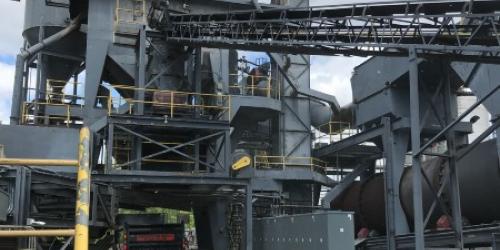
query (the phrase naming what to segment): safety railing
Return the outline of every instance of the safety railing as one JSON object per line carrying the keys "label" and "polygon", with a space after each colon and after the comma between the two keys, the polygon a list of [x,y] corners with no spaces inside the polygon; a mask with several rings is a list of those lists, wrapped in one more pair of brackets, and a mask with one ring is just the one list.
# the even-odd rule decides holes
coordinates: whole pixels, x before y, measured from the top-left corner
{"label": "safety railing", "polygon": [[[84,98],[76,94],[77,88],[80,83],[75,81],[71,81],[52,79],[47,79],[46,84],[46,90],[44,94],[45,96],[45,100],[50,103],[75,103],[80,100]],[[67,94],[64,90],[67,86],[71,86],[73,94]]]}
{"label": "safety railing", "polygon": [[74,229],[22,229],[0,230],[0,238],[11,237],[64,237],[73,236],[75,240],[74,246],[76,250],[88,250],[89,240],[89,233],[88,229],[89,221],[90,193],[90,131],[86,126],[80,130],[80,139],[78,147],[79,153],[78,159],[32,159],[10,158],[0,158],[0,165],[6,165],[23,167],[24,166],[73,166],[78,167],[77,180],[77,193],[75,219],[75,225]]}
{"label": "safety railing", "polygon": [[146,9],[146,0],[116,0],[115,19],[115,24],[147,24]]}
{"label": "safety railing", "polygon": [[[0,231],[7,232],[7,233],[13,231],[24,231],[28,232],[35,229],[34,227],[28,226],[8,225],[0,225]],[[29,236],[27,248],[23,249],[26,250],[37,250],[37,245],[36,238],[32,236],[30,238]]]}
{"label": "safety railing", "polygon": [[[32,124],[36,119],[41,120],[48,121],[49,124],[55,124],[64,125],[68,127],[76,122],[72,113],[71,109],[74,107],[78,107],[83,110],[83,105],[75,105],[58,103],[40,102],[25,102],[22,107],[21,124],[26,125]],[[64,114],[55,115],[53,114],[49,114],[45,112],[41,112],[37,113],[37,109],[39,111],[43,110],[48,107],[60,107],[64,110]]]}
{"label": "safety railing", "polygon": [[229,87],[230,93],[234,95],[253,96],[260,96],[277,99],[280,99],[280,94],[279,83],[276,88],[273,85],[272,78],[269,76],[258,76],[245,74],[239,73],[241,74],[230,74],[230,82]]}
{"label": "safety railing", "polygon": [[315,136],[315,143],[320,144],[330,144],[347,138],[358,133],[357,129],[352,129],[350,122],[333,121],[321,125],[317,127],[317,129],[314,134]]}
{"label": "safety railing", "polygon": [[[71,81],[52,79],[47,79],[45,90],[38,90],[34,88],[27,88],[27,101],[22,104],[21,111],[21,124],[27,125],[39,123],[45,123],[69,126],[76,123],[79,119],[75,119],[76,116],[73,114],[75,109],[83,109],[84,101],[84,96],[77,96],[77,86],[82,83],[75,81]],[[53,112],[47,112],[48,108],[53,108]],[[104,103],[107,103],[107,95],[104,100]],[[72,94],[67,94],[67,92],[72,92]]]}
{"label": "safety railing", "polygon": [[324,173],[327,167],[327,163],[319,159],[312,157],[304,157],[282,156],[263,156],[255,155],[254,158],[254,167],[258,169],[265,170],[285,170],[288,168],[293,167],[308,168],[312,171]]}
{"label": "safety railing", "polygon": [[124,85],[112,85],[116,90],[130,91],[133,93],[140,91],[144,92],[145,100],[140,100],[132,98],[116,97],[108,96],[108,115],[123,113],[124,106],[129,114],[133,114],[134,107],[138,105],[148,106],[154,114],[165,115],[171,118],[178,117],[184,117],[198,115],[211,117],[214,120],[227,120],[231,115],[231,95],[198,93],[194,92],[187,92],[141,88]]}

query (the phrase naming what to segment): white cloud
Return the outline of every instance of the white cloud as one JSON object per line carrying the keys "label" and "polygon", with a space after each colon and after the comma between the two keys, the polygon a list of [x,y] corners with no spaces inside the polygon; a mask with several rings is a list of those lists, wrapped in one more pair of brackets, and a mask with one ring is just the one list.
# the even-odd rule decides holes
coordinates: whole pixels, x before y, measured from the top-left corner
{"label": "white cloud", "polygon": [[[2,32],[2,37],[0,40],[0,55],[15,57],[23,43],[22,33],[24,20],[24,1],[20,2],[12,1],[4,1],[0,1],[0,29]],[[10,65],[4,62],[0,62],[0,121],[5,124],[9,122],[12,91],[14,75],[14,65]]]}
{"label": "white cloud", "polygon": [[[24,1],[20,2],[14,1],[8,1],[4,0],[0,2],[0,29],[2,32],[2,37],[0,40],[0,54],[6,54],[15,55],[19,50],[22,46],[23,42],[22,34],[24,19]],[[38,0],[29,0],[32,1],[40,1]]]}
{"label": "white cloud", "polygon": [[313,56],[311,59],[311,88],[326,93],[330,94],[336,97],[340,105],[345,105],[352,102],[352,93],[350,81],[354,67],[362,63],[367,58],[355,57],[346,57],[338,56],[334,57],[320,56]]}
{"label": "white cloud", "polygon": [[0,94],[1,98],[0,99],[0,120],[4,124],[9,122],[11,102],[12,91],[14,75],[14,66],[3,63],[0,62]]}

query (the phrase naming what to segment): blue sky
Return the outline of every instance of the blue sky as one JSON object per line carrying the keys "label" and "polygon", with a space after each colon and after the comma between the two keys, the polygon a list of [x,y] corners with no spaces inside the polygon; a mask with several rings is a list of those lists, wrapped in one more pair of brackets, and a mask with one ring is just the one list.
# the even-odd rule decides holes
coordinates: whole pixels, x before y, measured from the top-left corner
{"label": "blue sky", "polygon": [[[23,13],[24,0],[20,2],[7,0],[0,0],[0,29],[2,33],[0,41],[0,120],[4,123],[8,123],[8,118],[10,114],[10,108],[13,78],[14,78],[14,69],[15,57],[22,45],[22,32],[24,12]],[[353,68],[364,60],[363,58],[329,57],[315,56],[311,58],[312,67],[311,74],[311,85],[313,88],[336,96],[338,100],[341,104],[348,104],[351,100],[351,91],[349,81]],[[311,0],[311,5],[340,4],[352,2],[352,0]],[[357,0],[355,1],[367,2],[367,0]],[[40,0],[30,0],[33,1],[42,1]]]}

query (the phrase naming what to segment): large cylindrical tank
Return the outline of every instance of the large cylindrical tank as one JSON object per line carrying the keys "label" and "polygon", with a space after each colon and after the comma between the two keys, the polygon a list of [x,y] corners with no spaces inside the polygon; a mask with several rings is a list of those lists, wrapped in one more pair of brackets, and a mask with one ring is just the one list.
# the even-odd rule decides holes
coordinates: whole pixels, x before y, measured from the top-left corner
{"label": "large cylindrical tank", "polygon": [[[500,171],[497,149],[495,140],[490,140],[480,144],[467,155],[457,162],[457,172],[459,181],[462,215],[466,220],[472,224],[490,223],[496,220],[500,220]],[[434,190],[438,190],[440,185],[448,175],[448,164],[446,160],[436,158],[425,163],[424,170],[431,182]],[[409,219],[413,221],[412,178],[411,171],[406,171],[401,182],[400,193],[401,191],[401,201]],[[422,183],[423,189],[423,199],[424,215],[428,211],[433,201],[433,196],[425,183]],[[440,209],[436,208],[430,222],[431,226],[439,216],[443,215]],[[445,189],[443,196],[445,202],[449,204],[449,189]]]}
{"label": "large cylindrical tank", "polygon": [[361,182],[357,181],[351,185],[339,196],[334,200],[330,203],[331,208],[338,210],[349,211],[353,211],[355,220],[354,220],[356,230],[366,226],[361,215],[359,203],[360,199]]}
{"label": "large cylindrical tank", "polygon": [[475,149],[458,162],[458,169],[462,214],[469,220],[471,224],[489,223],[495,220],[500,220],[500,168],[498,156],[498,150],[496,146],[496,139],[479,144]]}
{"label": "large cylindrical tank", "polygon": [[360,190],[359,199],[359,206],[360,216],[368,228],[377,230],[379,232],[385,232],[385,200],[383,196],[382,197],[379,195],[384,193],[384,179],[382,174],[376,174],[369,178],[364,181]]}
{"label": "large cylindrical tank", "polygon": [[[446,160],[439,158],[432,158],[422,163],[423,171],[427,177],[432,187],[432,190],[424,179],[422,179],[422,204],[425,217],[427,214],[435,199],[434,198],[433,191],[437,192],[444,180],[444,177],[447,176]],[[412,187],[413,183],[413,172],[410,168],[406,168],[403,174],[400,184],[400,194],[401,204],[406,214],[411,226],[414,217],[413,208],[413,191]],[[437,203],[428,225],[432,226],[442,213]]]}
{"label": "large cylindrical tank", "polygon": [[[41,38],[46,38],[64,29],[70,23],[70,12],[68,8],[57,6],[48,6],[45,1],[25,1],[25,15],[23,36],[30,45],[37,44],[40,40],[40,32],[43,30]],[[79,58],[85,57],[86,41],[85,34],[79,31],[70,34],[59,41],[45,48],[44,51],[49,52],[54,56],[44,55],[45,65],[44,69],[47,78],[55,80],[68,80],[78,68],[82,62]]]}
{"label": "large cylindrical tank", "polygon": [[[480,144],[467,155],[457,162],[457,170],[459,181],[462,216],[472,224],[490,223],[494,221],[500,220],[500,176],[500,168],[495,139]],[[342,194],[340,199],[336,199],[331,205],[332,208],[357,212],[361,213],[357,216],[369,229],[374,229],[381,233],[385,231],[385,205],[384,180],[382,174],[376,174],[361,184],[355,183]],[[431,184],[433,190],[437,191],[448,175],[448,164],[446,160],[439,158],[433,158],[424,162],[422,167]],[[413,204],[412,173],[411,168],[406,168],[402,176],[400,187],[401,204],[407,216],[411,228],[413,223]],[[434,200],[434,196],[426,182],[422,179],[423,210],[426,215]],[[427,227],[433,227],[437,219],[443,214],[437,205]],[[446,188],[441,198],[445,199],[445,203],[449,203],[449,192]],[[355,202],[349,204],[344,202],[348,194]]]}

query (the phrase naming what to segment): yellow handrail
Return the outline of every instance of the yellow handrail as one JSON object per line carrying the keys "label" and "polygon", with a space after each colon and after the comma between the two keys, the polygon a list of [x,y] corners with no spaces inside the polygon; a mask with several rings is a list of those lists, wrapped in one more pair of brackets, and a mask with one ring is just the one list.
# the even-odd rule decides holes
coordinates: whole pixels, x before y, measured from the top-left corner
{"label": "yellow handrail", "polygon": [[273,168],[273,166],[280,166],[284,171],[288,166],[299,167],[310,167],[312,171],[323,171],[327,168],[327,163],[319,159],[312,157],[306,157],[284,156],[275,156],[259,155],[255,155],[254,158],[255,167],[259,168],[260,167],[265,166],[268,168]]}
{"label": "yellow handrail", "polygon": [[70,236],[74,236],[75,234],[75,229],[43,229],[25,230],[21,230],[18,229],[14,230],[0,230],[0,238],[5,237],[55,237]]}
{"label": "yellow handrail", "polygon": [[[71,116],[72,118],[71,109],[71,108],[75,106],[81,108],[79,109],[83,109],[83,105],[77,105],[62,103],[37,102],[24,102],[23,106],[22,107],[21,124],[27,124],[28,120],[28,118],[32,118],[34,119],[41,118],[49,120],[60,120],[65,122],[67,127],[69,127],[72,121]],[[29,111],[28,106],[31,106],[29,105],[34,105],[39,107],[42,106],[57,106],[64,107],[66,110],[66,114],[63,116],[65,117],[53,115],[42,115],[30,114]]]}
{"label": "yellow handrail", "polygon": [[63,159],[24,159],[18,158],[0,158],[0,165],[14,165],[41,166],[75,166],[79,165],[77,160]]}
{"label": "yellow handrail", "polygon": [[[140,91],[157,93],[161,93],[169,95],[169,101],[165,102],[153,100],[137,100],[132,98],[112,97],[111,94],[108,98],[108,114],[112,115],[115,107],[119,107],[128,104],[128,110],[132,115],[132,109],[134,105],[141,104],[149,104],[156,107],[163,107],[168,108],[170,117],[176,116],[176,110],[188,108],[197,108],[201,110],[214,110],[223,111],[219,114],[218,119],[223,114],[227,112],[230,117],[231,111],[231,96],[222,94],[199,93],[193,92],[185,92],[169,90],[163,90],[144,88],[137,88],[132,86],[122,85],[113,85],[112,87],[116,89],[123,89],[135,91]],[[208,99],[215,103],[210,105],[190,103],[187,97],[202,98],[215,98],[213,99]],[[182,97],[179,102],[177,97]]]}
{"label": "yellow handrail", "polygon": [[353,135],[357,133],[357,130],[353,129],[349,122],[335,121],[331,121],[321,125],[317,127],[318,131],[315,135],[315,140],[320,142],[324,142],[323,138],[328,138],[328,143],[336,142],[334,141],[338,140],[342,140]]}
{"label": "yellow handrail", "polygon": [[[269,98],[273,98],[280,99],[279,87],[274,96],[273,93],[272,82],[272,78],[269,76],[260,76],[241,74],[229,74],[229,76],[237,76],[238,78],[242,78],[246,77],[251,79],[251,85],[247,87],[242,87],[244,86],[238,83],[231,83],[229,84],[229,88],[238,89],[240,89],[241,93],[241,95],[245,95],[245,90],[249,90],[251,95],[252,96],[256,96],[256,90],[261,91],[265,91],[265,96]],[[257,86],[259,79],[263,79],[266,80],[267,87],[259,87]]]}
{"label": "yellow handrail", "polygon": [[78,166],[77,179],[77,195],[75,219],[75,229],[60,229],[38,230],[8,230],[0,231],[0,237],[26,237],[75,236],[74,250],[88,250],[89,235],[88,231],[89,219],[90,195],[90,132],[89,128],[85,127],[80,130],[80,139],[78,147],[79,156],[77,160],[53,159],[31,159],[9,158],[0,158],[0,164],[4,165],[19,166]]}

